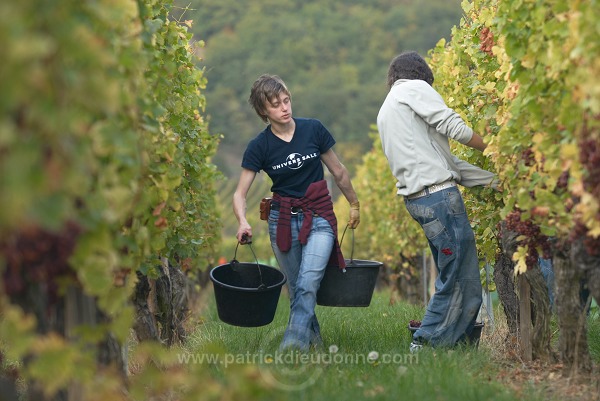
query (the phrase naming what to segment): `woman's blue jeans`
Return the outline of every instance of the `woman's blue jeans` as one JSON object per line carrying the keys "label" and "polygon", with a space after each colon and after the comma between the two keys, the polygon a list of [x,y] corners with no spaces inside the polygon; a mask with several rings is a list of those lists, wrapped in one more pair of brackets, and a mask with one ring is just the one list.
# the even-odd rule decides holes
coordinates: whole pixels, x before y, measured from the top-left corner
{"label": "woman's blue jeans", "polygon": [[460,192],[455,186],[415,199],[405,198],[405,204],[409,213],[422,227],[428,240],[438,273],[435,283],[435,292],[428,305],[420,327],[413,335],[413,340],[427,342],[433,346],[452,346],[465,340],[472,330],[482,302],[482,288],[480,280],[478,259],[474,234],[470,224]]}
{"label": "woman's blue jeans", "polygon": [[279,349],[295,349],[307,351],[311,345],[320,346],[322,342],[319,324],[315,313],[316,299],[317,292],[331,254],[334,242],[334,234],[330,223],[322,217],[313,217],[312,227],[306,244],[302,245],[298,239],[300,228],[304,220],[303,213],[292,215],[291,222],[292,241],[290,251],[282,252],[276,244],[277,222],[279,215],[279,211],[271,210],[269,217],[269,231],[272,248],[279,264],[287,277],[287,282],[290,298],[290,311],[289,322]]}

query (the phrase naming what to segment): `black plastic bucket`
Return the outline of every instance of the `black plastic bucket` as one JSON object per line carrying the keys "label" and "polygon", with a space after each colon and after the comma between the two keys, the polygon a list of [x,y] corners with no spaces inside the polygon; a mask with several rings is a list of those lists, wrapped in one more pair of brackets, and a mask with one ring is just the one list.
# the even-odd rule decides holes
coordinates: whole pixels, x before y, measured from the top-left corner
{"label": "black plastic bucket", "polygon": [[339,267],[327,266],[326,270],[317,293],[317,304],[322,306],[345,307],[368,307],[370,304],[379,272],[379,268],[383,264],[376,261],[352,259],[354,260],[346,260],[347,265],[344,272]]}
{"label": "black plastic bucket", "polygon": [[282,287],[286,281],[286,277],[283,272],[273,267],[262,264],[239,262],[234,258],[230,263],[217,266],[210,271],[210,278],[213,283],[214,291],[219,319],[226,323],[236,326],[247,327],[256,327],[266,325],[272,322],[276,311]]}
{"label": "black plastic bucket", "polygon": [[[343,270],[336,266],[327,266],[317,294],[317,304],[322,306],[343,307],[368,307],[371,301],[379,272],[382,263],[377,261],[352,259],[346,259],[346,268]],[[352,256],[354,251],[354,230],[352,230],[353,234],[352,243]]]}

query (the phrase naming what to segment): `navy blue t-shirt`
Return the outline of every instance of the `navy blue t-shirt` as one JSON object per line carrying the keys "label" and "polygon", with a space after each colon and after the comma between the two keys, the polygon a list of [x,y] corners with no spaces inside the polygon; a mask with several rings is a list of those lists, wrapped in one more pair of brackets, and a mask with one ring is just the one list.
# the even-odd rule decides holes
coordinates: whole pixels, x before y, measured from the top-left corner
{"label": "navy blue t-shirt", "polygon": [[323,166],[320,158],[321,154],[326,152],[335,144],[335,140],[330,133],[318,119],[294,118],[295,124],[295,131],[292,139],[289,143],[282,140],[272,133],[270,125],[250,141],[244,154],[241,167],[257,172],[264,170],[269,176],[273,183],[271,191],[282,196],[299,198],[303,196],[311,183],[319,181],[324,178]]}

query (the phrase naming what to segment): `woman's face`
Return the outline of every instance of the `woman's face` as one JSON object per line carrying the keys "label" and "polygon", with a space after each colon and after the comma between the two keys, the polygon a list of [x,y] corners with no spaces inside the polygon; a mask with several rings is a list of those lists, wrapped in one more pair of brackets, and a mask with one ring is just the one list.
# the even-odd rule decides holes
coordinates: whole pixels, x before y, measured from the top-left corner
{"label": "woman's face", "polygon": [[271,123],[282,124],[286,124],[292,120],[292,109],[291,100],[290,96],[284,93],[282,93],[276,98],[271,99],[271,102],[266,102],[265,107],[266,114],[268,118]]}

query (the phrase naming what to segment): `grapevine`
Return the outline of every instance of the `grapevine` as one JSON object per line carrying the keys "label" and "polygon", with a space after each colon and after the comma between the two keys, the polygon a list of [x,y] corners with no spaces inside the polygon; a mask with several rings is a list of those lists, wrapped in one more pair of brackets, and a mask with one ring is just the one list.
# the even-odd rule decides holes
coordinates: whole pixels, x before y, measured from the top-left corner
{"label": "grapevine", "polygon": [[[142,393],[158,397],[164,390],[161,383],[139,382],[156,370],[169,381],[172,374],[182,378],[160,348],[142,347],[142,357],[152,361],[131,377],[123,375],[121,351],[136,321],[131,296],[139,276],[156,274],[156,259],[163,257],[197,271],[205,262],[220,237],[214,185],[219,175],[211,162],[219,137],[210,135],[204,114],[206,80],[197,64],[197,50],[188,29],[191,23],[181,24],[169,17],[172,0],[142,1],[114,0],[110,4],[60,1],[50,7],[37,0],[4,3],[0,19],[0,41],[6,44],[0,77],[3,95],[0,107],[0,287],[1,335],[0,354],[4,364],[13,365],[25,387],[36,389],[48,399],[61,398],[75,386],[78,394],[67,394],[70,399],[123,399],[124,391],[138,394],[135,399],[146,399]],[[195,372],[183,377],[194,399],[200,391],[193,387],[203,385]],[[103,362],[116,364],[109,369],[97,362],[103,358]],[[110,341],[111,353],[101,348]],[[21,398],[41,398],[32,393]],[[182,390],[180,399],[189,399]]]}
{"label": "grapevine", "polygon": [[525,261],[528,269],[533,268],[538,265],[538,260],[541,251],[541,256],[547,259],[551,258],[551,251],[550,242],[548,236],[542,234],[539,225],[535,224],[531,218],[524,220],[521,210],[515,210],[507,215],[506,220],[506,229],[515,232],[520,236],[517,237],[518,245],[524,246],[528,251]]}
{"label": "grapevine", "polygon": [[[579,292],[580,279],[568,280],[581,272],[574,271],[577,256],[568,251],[574,243],[581,241],[587,254],[597,255],[600,248],[600,158],[598,152],[600,103],[598,96],[600,85],[594,78],[600,74],[597,61],[600,48],[597,38],[597,4],[593,2],[571,2],[563,0],[552,2],[505,2],[494,0],[462,2],[465,13],[460,28],[454,29],[451,43],[440,42],[432,54],[433,67],[442,96],[482,135],[487,145],[485,152],[486,160],[478,159],[470,149],[457,146],[457,156],[484,167],[497,173],[503,191],[487,203],[474,191],[465,191],[465,200],[476,230],[477,245],[489,261],[493,260],[492,252],[484,252],[491,246],[498,248],[498,255],[512,254],[515,274],[524,273],[538,263],[538,257],[561,259],[557,283],[561,290],[558,294],[557,305],[567,301],[564,294]],[[576,358],[563,360],[570,370],[575,362],[585,369],[585,346],[577,339],[561,343],[563,355],[578,353]],[[574,327],[568,323],[570,315],[567,308],[561,308],[559,314],[561,337],[568,338]],[[591,263],[585,267],[583,280],[592,281],[598,272],[597,266]],[[511,286],[506,284],[503,302],[511,302]],[[490,234],[498,231],[497,223],[504,220],[506,225],[498,225],[509,232],[501,232],[495,238]],[[501,248],[513,245],[509,238],[517,241],[517,250]],[[558,247],[555,255],[550,254],[551,243]],[[546,289],[538,287],[539,296],[546,296]],[[576,327],[577,332],[585,332],[585,327]]]}

